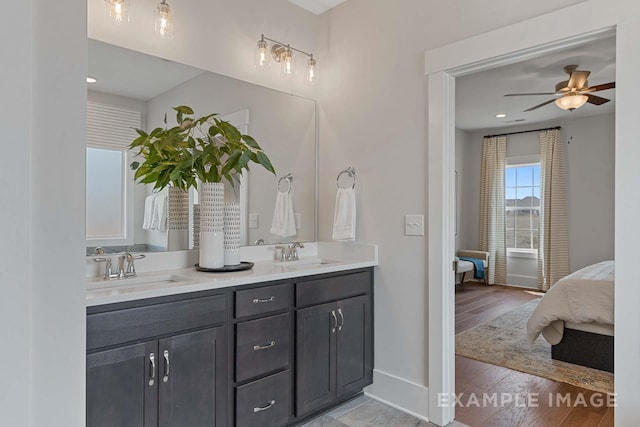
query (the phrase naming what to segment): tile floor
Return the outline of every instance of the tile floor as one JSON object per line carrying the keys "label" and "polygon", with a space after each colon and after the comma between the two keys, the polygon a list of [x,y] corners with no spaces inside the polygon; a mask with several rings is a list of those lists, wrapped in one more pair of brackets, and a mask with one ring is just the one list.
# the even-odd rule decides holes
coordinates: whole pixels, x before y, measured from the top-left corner
{"label": "tile floor", "polygon": [[[365,396],[361,396],[351,400],[327,413],[316,418],[303,425],[302,427],[411,427],[433,427],[435,424],[428,423],[378,401]],[[448,427],[465,427],[465,425],[455,421]]]}

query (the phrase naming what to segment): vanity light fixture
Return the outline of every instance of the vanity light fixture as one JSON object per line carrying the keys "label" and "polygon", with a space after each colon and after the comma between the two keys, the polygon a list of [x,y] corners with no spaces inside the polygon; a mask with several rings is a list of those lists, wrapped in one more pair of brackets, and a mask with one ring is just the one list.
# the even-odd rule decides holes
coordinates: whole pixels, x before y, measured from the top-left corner
{"label": "vanity light fixture", "polygon": [[166,2],[166,0],[162,0],[156,7],[154,19],[155,23],[155,32],[163,39],[171,39],[174,37],[173,28],[173,19],[171,7]]}
{"label": "vanity light fixture", "polygon": [[[257,44],[257,51],[255,57],[255,66],[260,69],[268,68],[270,64],[270,60],[269,55],[275,61],[281,64],[281,74],[285,77],[292,77],[296,72],[296,59],[294,51],[304,55],[308,57],[306,74],[305,79],[307,82],[312,84],[316,82],[318,77],[318,69],[317,62],[312,53],[308,53],[292,46],[267,37],[263,33]],[[270,50],[267,42],[272,42]]]}
{"label": "vanity light fixture", "polygon": [[107,7],[107,15],[117,23],[129,22],[129,9],[132,0],[105,0]]}

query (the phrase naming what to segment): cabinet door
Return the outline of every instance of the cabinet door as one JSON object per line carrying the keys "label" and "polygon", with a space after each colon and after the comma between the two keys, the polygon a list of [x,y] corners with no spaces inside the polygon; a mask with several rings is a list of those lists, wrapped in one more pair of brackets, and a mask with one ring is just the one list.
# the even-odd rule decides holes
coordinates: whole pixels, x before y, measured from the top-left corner
{"label": "cabinet door", "polygon": [[226,345],[225,326],[173,336],[159,341],[160,368],[159,373],[159,427],[199,427],[226,426],[226,396],[227,392]]}
{"label": "cabinet door", "polygon": [[153,341],[95,353],[87,355],[86,388],[86,427],[152,427],[157,425],[158,362],[157,347],[157,342]]}
{"label": "cabinet door", "polygon": [[347,395],[359,391],[365,386],[372,383],[372,368],[373,342],[371,324],[370,297],[366,295],[339,301],[337,305],[338,313],[337,350],[337,397]]}
{"label": "cabinet door", "polygon": [[296,342],[296,415],[300,416],[308,413],[334,400],[336,396],[336,368],[335,351],[337,326],[336,303],[329,303],[302,309],[297,311]]}

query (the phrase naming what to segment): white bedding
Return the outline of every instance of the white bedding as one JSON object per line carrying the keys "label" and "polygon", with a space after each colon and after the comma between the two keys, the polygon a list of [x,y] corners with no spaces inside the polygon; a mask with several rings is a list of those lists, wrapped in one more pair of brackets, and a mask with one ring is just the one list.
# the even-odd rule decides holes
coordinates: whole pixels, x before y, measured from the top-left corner
{"label": "white bedding", "polygon": [[527,337],[531,343],[542,333],[543,337],[552,345],[558,344],[562,340],[565,322],[584,323],[596,322],[606,325],[614,325],[614,261],[604,261],[583,268],[561,279],[547,291],[532,314],[527,323]]}

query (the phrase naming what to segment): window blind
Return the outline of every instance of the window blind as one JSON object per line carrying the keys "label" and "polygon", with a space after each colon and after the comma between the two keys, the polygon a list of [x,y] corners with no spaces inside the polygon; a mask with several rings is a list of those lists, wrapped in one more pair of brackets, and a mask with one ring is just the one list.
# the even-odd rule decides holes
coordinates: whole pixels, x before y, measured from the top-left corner
{"label": "window blind", "polygon": [[87,144],[91,146],[103,146],[117,148],[126,148],[138,135],[134,128],[141,128],[142,112],[117,106],[109,105],[88,101],[87,104]]}

